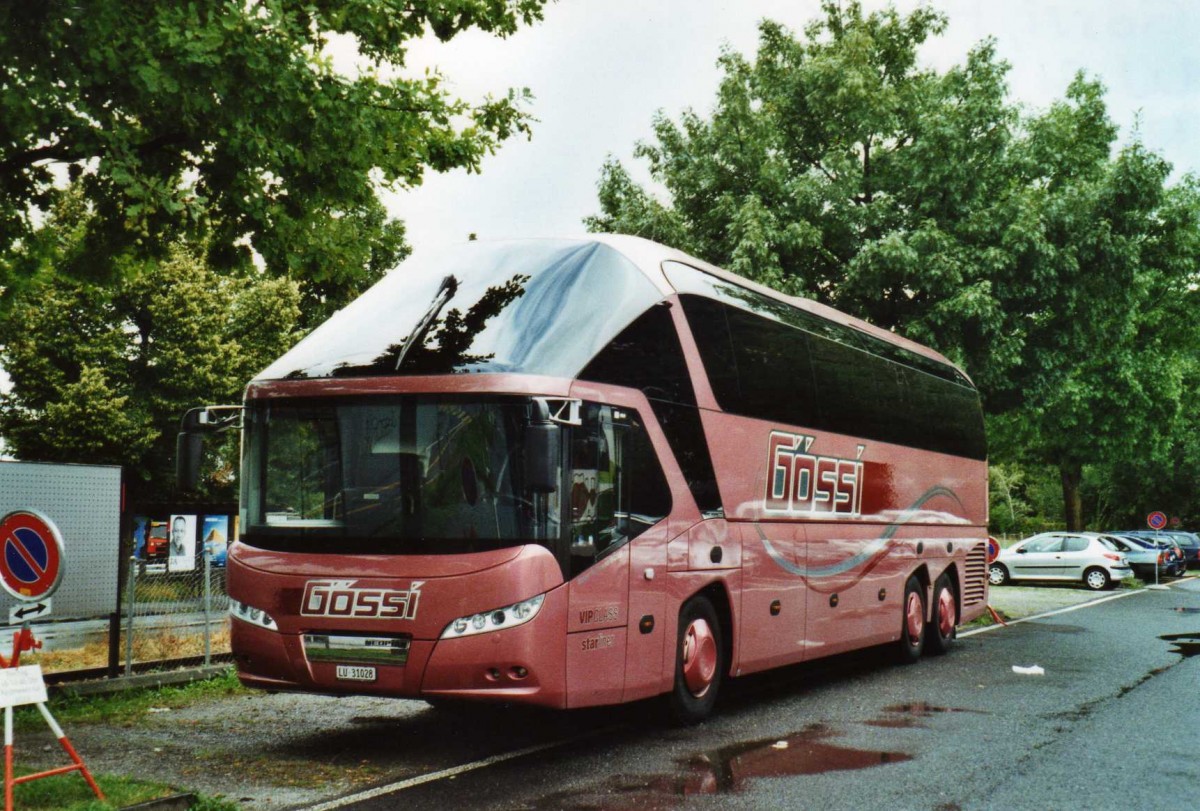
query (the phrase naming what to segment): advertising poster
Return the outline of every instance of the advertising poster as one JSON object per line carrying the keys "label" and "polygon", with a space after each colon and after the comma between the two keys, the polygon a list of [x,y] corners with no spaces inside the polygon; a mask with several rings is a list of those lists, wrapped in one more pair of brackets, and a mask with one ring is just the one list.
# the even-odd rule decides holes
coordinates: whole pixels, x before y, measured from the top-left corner
{"label": "advertising poster", "polygon": [[170,534],[168,565],[168,571],[174,572],[189,571],[194,571],[196,567],[196,533],[197,515],[172,515],[169,522]]}
{"label": "advertising poster", "polygon": [[133,554],[138,560],[143,561],[147,559],[147,539],[149,531],[150,519],[146,516],[136,515],[132,517],[132,532]]}
{"label": "advertising poster", "polygon": [[211,566],[224,566],[226,562],[229,537],[229,517],[224,515],[206,515],[203,519],[203,525],[202,532],[204,553],[210,558]]}

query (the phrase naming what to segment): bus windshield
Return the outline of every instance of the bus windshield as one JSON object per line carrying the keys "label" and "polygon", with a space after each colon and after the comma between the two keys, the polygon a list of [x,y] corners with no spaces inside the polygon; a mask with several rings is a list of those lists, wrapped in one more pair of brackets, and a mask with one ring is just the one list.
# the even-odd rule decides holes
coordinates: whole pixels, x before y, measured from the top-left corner
{"label": "bus windshield", "polygon": [[261,547],[284,551],[408,554],[448,554],[496,549],[549,540],[559,535],[557,511],[547,503],[557,496],[531,492],[523,485],[522,454],[530,401],[512,398],[470,402],[422,397],[398,397],[365,401],[324,401],[257,404],[246,411],[242,504],[246,539]]}
{"label": "bus windshield", "polygon": [[332,317],[259,375],[260,380],[501,372],[571,377],[632,320],[662,298],[657,289],[639,269],[617,251],[597,242],[562,240],[535,240],[496,243],[474,242],[419,254],[394,269],[370,290]]}

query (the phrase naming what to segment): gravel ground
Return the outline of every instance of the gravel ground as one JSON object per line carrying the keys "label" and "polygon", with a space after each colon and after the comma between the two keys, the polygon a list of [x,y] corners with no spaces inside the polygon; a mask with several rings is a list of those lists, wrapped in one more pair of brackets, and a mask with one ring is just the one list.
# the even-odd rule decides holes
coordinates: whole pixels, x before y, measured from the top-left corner
{"label": "gravel ground", "polygon": [[[435,710],[418,701],[257,693],[204,702],[184,709],[153,711],[139,721],[77,725],[65,731],[94,772],[136,776],[234,800],[250,811],[305,806],[327,797],[390,777],[422,773],[530,744],[540,738],[569,734],[570,715],[550,713],[539,719],[536,732],[508,728],[511,719],[479,713],[468,716]],[[991,588],[990,604],[1010,618],[1020,618],[1106,596],[1071,586],[1006,587]],[[62,754],[48,730],[18,733],[15,754],[16,765],[46,768],[63,765]]]}

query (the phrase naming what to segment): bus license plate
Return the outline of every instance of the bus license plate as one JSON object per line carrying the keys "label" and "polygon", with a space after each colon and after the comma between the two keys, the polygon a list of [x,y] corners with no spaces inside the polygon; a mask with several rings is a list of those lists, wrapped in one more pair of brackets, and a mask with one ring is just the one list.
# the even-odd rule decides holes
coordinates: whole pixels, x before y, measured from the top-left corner
{"label": "bus license plate", "polygon": [[376,680],[377,671],[375,667],[341,665],[336,666],[336,678],[340,680],[371,682]]}

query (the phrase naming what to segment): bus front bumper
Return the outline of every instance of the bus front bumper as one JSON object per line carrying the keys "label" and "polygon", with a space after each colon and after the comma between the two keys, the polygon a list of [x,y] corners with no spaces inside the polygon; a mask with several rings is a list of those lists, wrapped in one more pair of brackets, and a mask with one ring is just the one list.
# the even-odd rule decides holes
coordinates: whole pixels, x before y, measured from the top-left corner
{"label": "bus front bumper", "polygon": [[563,588],[547,593],[545,603],[535,619],[517,627],[459,638],[410,641],[403,665],[330,660],[314,661],[306,652],[303,634],[280,633],[234,618],[231,622],[231,644],[240,681],[247,686],[271,691],[308,692],[337,695],[363,695],[505,702],[565,708],[566,597]]}

